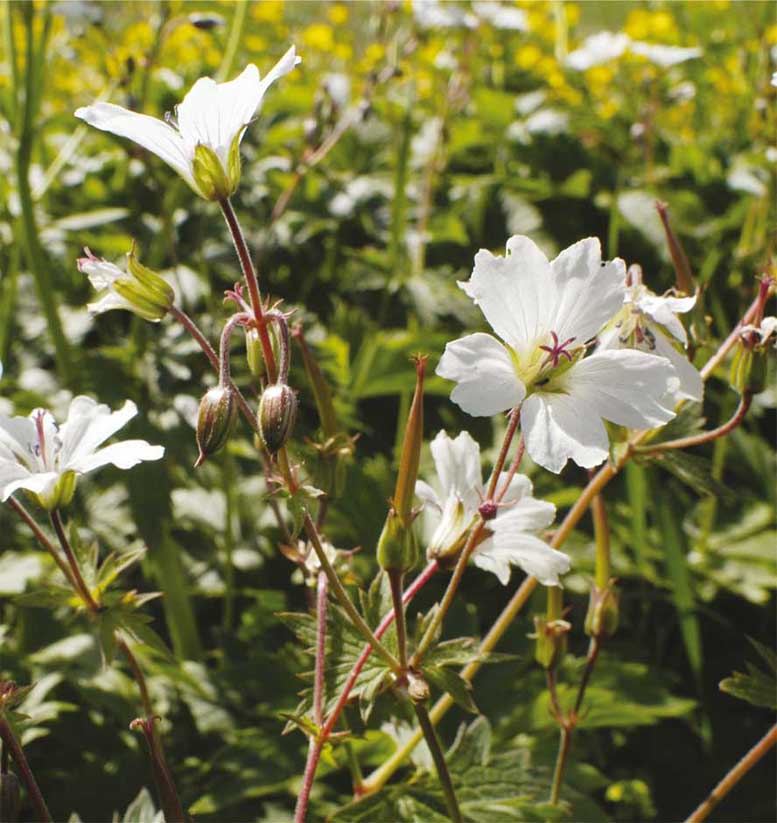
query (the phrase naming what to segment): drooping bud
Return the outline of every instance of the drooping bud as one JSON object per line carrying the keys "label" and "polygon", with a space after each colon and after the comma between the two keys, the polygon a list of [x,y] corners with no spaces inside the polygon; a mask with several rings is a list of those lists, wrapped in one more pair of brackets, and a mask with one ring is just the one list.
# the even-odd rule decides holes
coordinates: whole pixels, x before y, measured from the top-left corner
{"label": "drooping bud", "polygon": [[274,454],[285,445],[293,429],[296,420],[297,410],[297,400],[295,392],[285,383],[279,383],[267,387],[262,394],[257,417],[261,439],[265,447],[270,454]]}
{"label": "drooping bud", "polygon": [[240,176],[240,165],[239,148],[233,153],[234,140],[230,150],[226,169],[214,150],[203,144],[197,144],[192,161],[192,174],[198,190],[205,199],[211,201],[223,201],[229,198],[236,191]]}
{"label": "drooping bud", "polygon": [[585,632],[589,637],[602,638],[612,637],[616,632],[619,620],[619,598],[611,580],[611,584],[602,589],[594,585],[591,591],[588,610],[585,620],[584,628]]}
{"label": "drooping bud", "polygon": [[754,395],[766,390],[767,362],[765,351],[761,348],[751,345],[748,341],[740,340],[733,358],[730,373],[730,384],[741,395]]}
{"label": "drooping bud", "polygon": [[388,514],[377,546],[377,560],[380,567],[388,573],[402,574],[413,568],[418,559],[419,551],[418,543],[411,524],[405,524],[397,512],[391,509]]}
{"label": "drooping bud", "polygon": [[426,364],[428,357],[419,355],[415,360],[416,370],[416,386],[406,425],[400,462],[393,500],[393,508],[405,526],[409,527],[412,521],[412,505],[418,473],[423,436],[423,387]]}
{"label": "drooping bud", "polygon": [[213,387],[203,396],[199,408],[196,435],[199,452],[195,467],[199,467],[207,457],[221,449],[227,442],[234,426],[238,407],[235,393],[232,387],[228,384]]}
{"label": "drooping bud", "polygon": [[78,259],[78,267],[80,271],[87,274],[91,283],[98,291],[98,301],[88,304],[89,311],[95,314],[114,309],[126,309],[151,322],[158,322],[167,315],[173,304],[175,293],[171,286],[158,274],[140,263],[135,254],[135,246],[134,241],[127,257],[126,271],[112,263],[93,255],[87,247],[85,251],[86,256]]}
{"label": "drooping bud", "polygon": [[554,669],[562,659],[567,650],[567,636],[571,628],[571,624],[563,619],[548,620],[538,616],[534,618],[535,632],[531,637],[536,640],[535,651],[535,660],[546,669]]}

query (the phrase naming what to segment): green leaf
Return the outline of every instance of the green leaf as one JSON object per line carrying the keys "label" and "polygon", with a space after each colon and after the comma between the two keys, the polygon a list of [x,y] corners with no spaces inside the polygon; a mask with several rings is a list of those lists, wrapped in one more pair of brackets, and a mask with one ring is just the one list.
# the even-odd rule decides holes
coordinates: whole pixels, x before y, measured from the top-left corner
{"label": "green leaf", "polygon": [[730,500],[734,497],[732,491],[719,481],[715,480],[712,470],[712,463],[707,459],[676,448],[651,455],[647,460],[639,458],[638,462],[642,464],[653,463],[665,469],[695,491],[701,496],[715,496],[725,500]]}
{"label": "green leaf", "polygon": [[702,661],[701,634],[688,567],[685,538],[679,524],[680,518],[671,503],[671,499],[666,492],[662,492],[657,498],[658,515],[667,570],[671,585],[673,598],[678,615],[682,635],[690,665],[697,678],[701,677]]}
{"label": "green leaf", "polygon": [[[470,823],[497,823],[563,820],[567,815],[563,805],[551,808],[546,802],[550,776],[549,771],[532,766],[530,742],[526,737],[517,738],[501,750],[494,751],[490,725],[485,717],[479,717],[466,727],[462,726],[456,739],[446,756],[448,766],[463,818]],[[420,823],[449,820],[436,774],[418,771],[412,780],[388,787],[340,809],[332,815],[332,820],[353,823],[359,821],[416,821]],[[575,794],[567,790],[562,794],[566,799]]]}
{"label": "green leaf", "polygon": [[457,705],[467,711],[478,715],[478,709],[472,697],[472,687],[470,683],[462,678],[460,674],[452,669],[426,665],[423,670],[426,677],[431,683],[441,690],[449,694]]}
{"label": "green leaf", "polygon": [[777,710],[777,653],[772,649],[748,637],[750,643],[769,668],[768,673],[747,662],[748,673],[735,672],[729,677],[720,682],[719,687],[722,691],[757,706]]}

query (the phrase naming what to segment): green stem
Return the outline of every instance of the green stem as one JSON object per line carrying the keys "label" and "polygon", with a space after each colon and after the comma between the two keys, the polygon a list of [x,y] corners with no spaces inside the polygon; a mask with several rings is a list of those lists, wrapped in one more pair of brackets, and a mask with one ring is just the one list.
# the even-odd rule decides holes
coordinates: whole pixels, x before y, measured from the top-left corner
{"label": "green stem", "polygon": [[557,805],[559,800],[563,776],[571,742],[571,730],[563,724],[560,729],[560,736],[559,747],[554,772],[549,801],[550,805]]}
{"label": "green stem", "polygon": [[601,495],[595,495],[591,502],[591,510],[593,519],[595,540],[595,582],[598,589],[603,590],[608,587],[611,575],[610,536],[604,500]]}
{"label": "green stem", "polygon": [[67,537],[59,512],[56,509],[50,512],[51,522],[69,564],[76,592],[90,611],[95,614],[99,611],[100,607],[93,597],[83,577],[76,557]]}
{"label": "green stem", "polygon": [[403,600],[403,581],[404,573],[392,569],[387,572],[390,585],[395,617],[399,662],[403,672],[407,670],[408,663],[407,658],[407,646],[406,631],[405,610]]}
{"label": "green stem", "polygon": [[31,803],[35,811],[36,819],[42,823],[51,823],[52,818],[33,774],[26,759],[22,748],[6,718],[0,715],[0,739],[13,758],[19,771],[21,779],[24,784]]}
{"label": "green stem", "polygon": [[[34,22],[34,7],[32,3],[26,3],[21,5],[26,29],[26,50],[23,103],[18,128],[19,139],[16,162],[17,186],[21,210],[20,225],[20,239],[26,262],[33,276],[37,294],[55,349],[55,358],[60,376],[65,383],[72,383],[74,373],[69,345],[62,329],[51,277],[51,267],[43,250],[35,220],[33,200],[29,179],[29,174],[36,131],[35,124],[36,77],[35,49],[33,36]],[[16,96],[18,100],[21,96],[17,87]]]}
{"label": "green stem", "polygon": [[463,820],[440,741],[425,704],[415,703],[414,707],[421,730],[432,755],[443,792],[446,805],[450,819],[456,823],[462,823]]}
{"label": "green stem", "polygon": [[237,2],[234,6],[234,13],[230,30],[229,36],[220,67],[217,74],[217,80],[224,82],[231,72],[234,61],[242,36],[246,15],[249,4],[246,2]]}
{"label": "green stem", "polygon": [[399,662],[378,639],[356,609],[341,582],[325,553],[315,525],[308,512],[305,512],[303,520],[304,527],[321,566],[335,595],[356,629],[360,632],[366,641],[393,671],[400,671],[402,667]]}

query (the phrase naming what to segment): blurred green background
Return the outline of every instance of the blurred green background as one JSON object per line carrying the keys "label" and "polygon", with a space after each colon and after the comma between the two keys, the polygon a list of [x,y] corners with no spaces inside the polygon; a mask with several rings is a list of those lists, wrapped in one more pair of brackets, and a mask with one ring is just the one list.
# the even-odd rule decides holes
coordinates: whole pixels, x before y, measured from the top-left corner
{"label": "blurred green background", "polygon": [[[171,321],[152,326],[119,311],[92,320],[84,309],[92,291],[74,264],[83,247],[116,261],[136,239],[140,260],[169,277],[183,306],[214,341],[227,314],[222,293],[240,277],[222,218],[156,158],[127,141],[91,130],[71,114],[99,97],[161,118],[203,74],[230,80],[250,61],[264,74],[293,42],[304,63],[272,87],[243,142],[243,179],[235,201],[267,293],[293,307],[334,388],[341,424],[360,438],[340,497],[333,502],[326,535],[341,549],[364,548],[351,563],[354,580],[368,582],[374,573],[373,550],[391,492],[398,426],[413,388],[412,352],[430,353],[430,374],[446,342],[483,322],[455,283],[467,278],[477,248],[501,249],[510,234],[530,234],[550,255],[586,235],[601,237],[604,253],[642,264],[646,283],[659,294],[674,285],[674,273],[653,202],[664,199],[702,293],[692,320],[695,364],[701,367],[749,304],[776,248],[777,106],[777,5],[757,2],[422,3],[382,2],[69,2],[3,3],[0,91],[0,411],[23,414],[42,404],[59,412],[81,391],[112,405],[131,397],[142,411],[132,433],[167,447],[166,461],[81,482],[71,513],[106,553],[145,543],[149,550],[130,585],[166,593],[148,609],[175,658],[145,655],[174,773],[198,820],[290,820],[307,746],[300,733],[279,737],[311,659],[274,614],[307,608],[307,593],[282,555],[247,431],[234,438],[227,453],[194,472],[193,409],[212,376],[192,342]],[[718,681],[749,664],[766,666],[746,637],[774,646],[776,383],[769,381],[743,427],[674,470],[632,465],[607,491],[616,574],[622,585],[622,623],[595,674],[568,775],[575,820],[671,820],[683,818],[773,721],[773,712],[720,692]],[[150,777],[142,742],[126,729],[138,710],[133,683],[119,667],[104,669],[87,621],[18,603],[17,596],[54,573],[9,511],[0,511],[0,675],[38,684],[28,704],[27,754],[56,819],[100,820],[127,807]],[[494,750],[529,752],[541,774],[553,765],[557,737],[527,636],[542,596],[517,621],[500,648],[518,657],[486,669],[475,682],[475,700],[492,725]],[[472,568],[450,620],[449,635],[484,632],[516,589]],[[587,646],[582,626],[594,555],[586,519],[567,546],[575,565],[566,590],[574,626],[568,672],[578,671]],[[716,813],[721,820],[774,821],[774,755],[750,774]],[[449,385],[432,377],[426,403],[427,434],[469,428],[489,458],[502,422],[465,418],[448,399]],[[350,777],[340,748],[321,768],[313,815],[330,814],[350,799]],[[291,374],[302,404],[294,456],[315,470],[317,419],[298,356]],[[536,492],[564,509],[575,501],[586,473],[570,467],[561,478],[533,470]],[[365,769],[378,765],[394,745],[381,707],[354,747]],[[737,406],[724,365],[708,384],[702,414],[713,427]],[[697,56],[629,48],[610,58],[585,39],[602,31],[626,33],[632,43],[699,49]],[[249,396],[257,390],[241,357],[235,357],[233,375]],[[447,744],[466,717],[456,709],[441,727]],[[437,581],[418,599],[421,610],[443,591]],[[126,819],[152,819],[144,800]]]}

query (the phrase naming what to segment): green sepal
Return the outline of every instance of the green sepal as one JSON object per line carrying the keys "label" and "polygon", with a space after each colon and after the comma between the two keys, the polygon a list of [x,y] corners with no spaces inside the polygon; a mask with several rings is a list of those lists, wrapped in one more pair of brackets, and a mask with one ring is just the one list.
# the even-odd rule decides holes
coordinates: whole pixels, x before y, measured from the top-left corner
{"label": "green sepal", "polygon": [[195,149],[192,164],[192,174],[199,191],[206,200],[213,201],[222,201],[227,199],[234,193],[235,189],[232,185],[229,177],[216,153],[209,147],[199,143]]}

